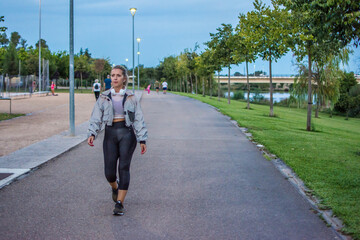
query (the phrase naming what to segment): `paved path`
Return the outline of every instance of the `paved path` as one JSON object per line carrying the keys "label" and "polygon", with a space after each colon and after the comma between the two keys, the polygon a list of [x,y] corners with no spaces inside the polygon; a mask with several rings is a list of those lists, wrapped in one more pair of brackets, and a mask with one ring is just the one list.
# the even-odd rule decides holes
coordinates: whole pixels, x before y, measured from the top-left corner
{"label": "paved path", "polygon": [[282,176],[261,154],[231,122],[225,117],[207,105],[188,98],[171,95],[143,95],[142,105],[149,131],[148,152],[142,157],[137,147],[132,163],[130,191],[125,203],[126,215],[122,217],[111,216],[113,206],[108,185],[103,175],[101,140],[102,136],[95,141],[95,147],[91,148],[84,143],[44,165],[24,178],[0,190],[0,239],[337,239],[336,235],[311,211],[310,206]]}

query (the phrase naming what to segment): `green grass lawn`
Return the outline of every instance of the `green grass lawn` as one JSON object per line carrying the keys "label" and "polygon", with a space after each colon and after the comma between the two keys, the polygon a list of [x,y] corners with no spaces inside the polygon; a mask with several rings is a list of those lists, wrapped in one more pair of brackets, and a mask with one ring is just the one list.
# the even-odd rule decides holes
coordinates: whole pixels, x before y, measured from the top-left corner
{"label": "green grass lawn", "polygon": [[26,114],[12,114],[4,113],[0,113],[0,121],[5,120],[11,119],[19,116],[23,116]]}
{"label": "green grass lawn", "polygon": [[219,102],[216,97],[211,98],[188,94],[178,93],[177,94],[191,97],[209,104],[217,108],[226,115],[237,121],[240,126],[248,128],[253,136],[254,140],[264,145],[266,149],[280,158],[295,171],[298,176],[305,182],[306,186],[313,190],[315,195],[322,199],[322,207],[331,208],[336,216],[343,220],[345,226],[344,233],[351,234],[356,239],[360,239],[360,119],[350,118],[346,121],[344,117],[335,116],[330,118],[328,114],[319,113],[319,118],[312,117],[312,126],[315,131],[310,132],[306,131],[306,110],[282,107],[274,107],[275,117],[269,117],[269,106],[251,104],[251,110],[246,110],[246,103],[232,100],[230,106],[224,98]]}

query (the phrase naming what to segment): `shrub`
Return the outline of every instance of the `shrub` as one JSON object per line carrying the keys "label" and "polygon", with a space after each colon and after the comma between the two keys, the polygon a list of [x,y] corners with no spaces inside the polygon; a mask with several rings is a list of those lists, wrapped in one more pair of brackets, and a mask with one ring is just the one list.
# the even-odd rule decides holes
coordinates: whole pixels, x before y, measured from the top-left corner
{"label": "shrub", "polygon": [[232,98],[236,100],[243,100],[244,98],[244,92],[242,91],[238,91],[234,93]]}

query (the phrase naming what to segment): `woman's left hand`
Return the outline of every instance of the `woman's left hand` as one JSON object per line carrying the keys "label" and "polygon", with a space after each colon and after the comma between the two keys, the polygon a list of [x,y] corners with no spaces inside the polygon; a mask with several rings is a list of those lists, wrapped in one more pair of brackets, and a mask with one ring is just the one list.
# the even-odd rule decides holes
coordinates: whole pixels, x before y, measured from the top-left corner
{"label": "woman's left hand", "polygon": [[142,155],[146,153],[147,149],[146,144],[142,144],[144,143],[140,144],[141,149],[141,153]]}

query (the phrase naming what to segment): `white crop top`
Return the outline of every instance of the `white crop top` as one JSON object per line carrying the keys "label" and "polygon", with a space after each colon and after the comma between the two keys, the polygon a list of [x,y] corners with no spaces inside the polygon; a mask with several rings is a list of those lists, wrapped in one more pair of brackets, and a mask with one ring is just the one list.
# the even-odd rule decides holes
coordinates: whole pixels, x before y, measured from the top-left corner
{"label": "white crop top", "polygon": [[126,118],[124,116],[123,99],[124,96],[119,94],[112,94],[112,99],[114,114],[114,119],[122,119]]}

